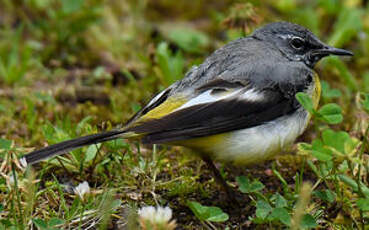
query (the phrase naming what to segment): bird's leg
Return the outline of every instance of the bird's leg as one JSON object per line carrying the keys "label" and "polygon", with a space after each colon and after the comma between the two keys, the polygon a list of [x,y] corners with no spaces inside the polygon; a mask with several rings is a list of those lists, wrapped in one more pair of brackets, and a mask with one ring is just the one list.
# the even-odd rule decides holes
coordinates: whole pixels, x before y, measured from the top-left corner
{"label": "bird's leg", "polygon": [[210,158],[204,156],[202,158],[206,163],[208,167],[214,174],[216,182],[220,184],[226,193],[227,194],[227,198],[233,203],[237,203],[235,198],[234,193],[230,187],[228,185],[221,175],[219,171],[216,167],[213,162]]}

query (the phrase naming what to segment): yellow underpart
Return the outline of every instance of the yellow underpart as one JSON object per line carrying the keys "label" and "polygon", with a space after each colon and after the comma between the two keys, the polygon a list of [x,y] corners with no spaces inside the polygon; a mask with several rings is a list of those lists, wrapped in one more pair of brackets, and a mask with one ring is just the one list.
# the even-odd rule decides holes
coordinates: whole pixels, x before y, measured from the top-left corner
{"label": "yellow underpart", "polygon": [[230,133],[223,133],[219,134],[213,135],[208,136],[200,137],[187,140],[183,140],[172,143],[171,144],[184,146],[198,151],[201,153],[207,153],[207,154],[211,153],[213,148],[218,145],[222,143],[226,139],[229,134]]}
{"label": "yellow underpart", "polygon": [[[319,104],[321,93],[321,86],[319,76],[315,71],[314,73],[314,78],[313,87],[312,91],[310,91],[311,98],[312,100],[314,110],[315,108],[316,110]],[[310,120],[312,115],[310,112],[308,115],[308,120]],[[306,128],[309,122],[308,123],[307,121],[305,129]]]}
{"label": "yellow underpart", "polygon": [[188,101],[184,98],[176,97],[169,97],[167,100],[157,107],[153,109],[146,114],[141,117],[137,122],[141,123],[142,122],[153,119],[158,119],[164,116],[169,114],[187,102]]}
{"label": "yellow underpart", "polygon": [[314,76],[315,87],[314,87],[312,95],[312,100],[314,108],[315,109],[317,109],[320,99],[321,93],[321,86],[319,77],[317,73],[315,73]]}

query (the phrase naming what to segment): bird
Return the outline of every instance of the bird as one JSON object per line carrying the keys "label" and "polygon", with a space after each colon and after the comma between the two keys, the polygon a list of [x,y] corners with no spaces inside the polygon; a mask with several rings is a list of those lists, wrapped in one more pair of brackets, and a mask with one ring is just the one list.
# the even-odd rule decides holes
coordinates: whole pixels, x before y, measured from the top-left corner
{"label": "bird", "polygon": [[194,150],[213,172],[216,180],[224,189],[227,194],[232,197],[231,190],[215,165],[214,161],[245,165],[257,164],[274,156],[293,143],[307,128],[311,115],[300,104],[295,97],[298,92],[306,93],[312,99],[315,109],[318,105],[321,92],[319,76],[313,68],[318,61],[329,55],[342,55],[353,56],[352,52],[325,44],[304,26],[282,21],[270,23],[256,30],[250,35],[234,40],[216,50],[199,65],[191,68],[181,80],[177,81],[155,96],[121,128],[76,138],[42,148],[24,155],[19,161],[24,165],[31,165],[50,157],[60,155],[77,148],[120,138],[138,140],[145,144],[162,144],[187,147]]}

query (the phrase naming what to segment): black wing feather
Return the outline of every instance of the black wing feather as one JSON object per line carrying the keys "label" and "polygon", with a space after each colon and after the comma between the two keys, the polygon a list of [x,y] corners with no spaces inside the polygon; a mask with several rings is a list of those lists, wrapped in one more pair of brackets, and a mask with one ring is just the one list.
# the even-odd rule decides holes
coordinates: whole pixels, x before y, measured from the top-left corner
{"label": "black wing feather", "polygon": [[236,96],[232,98],[221,100],[211,103],[195,105],[172,113],[159,119],[153,119],[132,128],[126,131],[132,131],[138,133],[146,133],[142,141],[145,143],[161,143],[184,140],[199,137],[217,134],[235,130],[253,127],[272,120],[284,115],[294,112],[297,108],[294,98],[286,98],[277,91],[268,90],[263,92],[264,100],[260,101],[249,101],[240,99]]}

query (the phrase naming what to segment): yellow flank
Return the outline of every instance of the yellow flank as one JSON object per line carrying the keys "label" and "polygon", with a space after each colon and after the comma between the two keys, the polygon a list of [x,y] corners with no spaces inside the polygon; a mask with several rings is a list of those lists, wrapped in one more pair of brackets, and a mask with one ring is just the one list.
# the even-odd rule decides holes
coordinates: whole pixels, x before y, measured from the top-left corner
{"label": "yellow flank", "polygon": [[[321,93],[321,86],[319,76],[315,71],[314,73],[314,83],[312,91],[309,93],[311,93],[311,97],[313,104],[314,109],[317,109],[320,99]],[[308,117],[308,121],[311,119],[311,115],[309,112]],[[305,130],[308,125],[308,123],[310,122],[306,122],[305,128]]]}
{"label": "yellow flank", "polygon": [[312,98],[314,109],[317,109],[320,99],[321,93],[321,86],[319,77],[317,73],[314,73],[314,78],[315,86],[313,90],[312,97]]}
{"label": "yellow flank", "polygon": [[151,119],[157,119],[169,114],[182,105],[188,101],[183,98],[177,97],[176,98],[172,97],[169,97],[167,100],[157,107],[153,109],[146,114],[141,117],[137,122],[144,122]]}
{"label": "yellow flank", "polygon": [[208,136],[200,137],[187,140],[184,140],[172,143],[171,144],[184,146],[190,148],[194,149],[202,153],[211,153],[214,148],[225,140],[229,134],[230,133],[222,133],[220,134],[212,135]]}

